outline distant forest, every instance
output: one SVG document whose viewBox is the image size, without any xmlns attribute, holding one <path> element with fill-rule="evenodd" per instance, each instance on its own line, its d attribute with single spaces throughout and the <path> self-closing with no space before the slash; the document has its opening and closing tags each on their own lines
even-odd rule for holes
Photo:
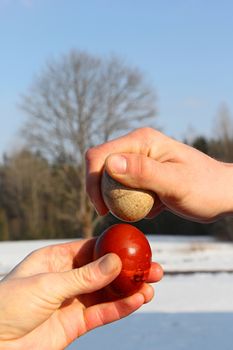
<svg viewBox="0 0 233 350">
<path fill-rule="evenodd" d="M 36 78 L 26 94 L 22 96 L 20 107 L 27 117 L 26 122 L 22 129 L 22 138 L 25 142 L 24 148 L 11 154 L 5 154 L 0 165 L 0 240 L 15 240 L 89 237 L 99 234 L 103 229 L 117 220 L 111 215 L 101 218 L 97 215 L 87 196 L 85 186 L 85 152 L 88 148 L 106 141 L 143 125 L 156 125 L 157 112 L 156 103 L 156 93 L 139 69 L 128 65 L 121 59 L 115 56 L 100 58 L 81 51 L 72 51 L 66 55 L 47 63 L 41 73 Z M 168 212 L 164 212 L 152 220 L 143 220 L 135 224 L 148 234 L 191 235 L 212 235 L 225 240 L 233 240 L 233 218 L 227 217 L 210 224 L 200 224 L 182 219 Z M 217 114 L 213 137 L 197 136 L 193 137 L 188 133 L 184 142 L 219 160 L 233 163 L 233 126 L 232 117 L 227 105 L 223 104 Z"/>
</svg>

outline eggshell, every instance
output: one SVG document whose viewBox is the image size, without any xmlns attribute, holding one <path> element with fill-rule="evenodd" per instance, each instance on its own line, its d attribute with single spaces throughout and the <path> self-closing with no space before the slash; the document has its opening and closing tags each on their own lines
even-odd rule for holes
<svg viewBox="0 0 233 350">
<path fill-rule="evenodd" d="M 125 186 L 111 178 L 105 170 L 102 176 L 101 186 L 102 196 L 106 205 L 112 214 L 118 218 L 124 221 L 129 222 L 134 222 L 138 221 L 142 219 L 149 213 L 153 206 L 154 202 L 154 196 L 153 192 L 147 190 L 135 189 Z"/>
</svg>

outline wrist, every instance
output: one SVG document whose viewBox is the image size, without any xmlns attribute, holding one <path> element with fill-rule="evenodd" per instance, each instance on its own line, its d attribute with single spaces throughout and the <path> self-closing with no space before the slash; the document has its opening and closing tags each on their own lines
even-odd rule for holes
<svg viewBox="0 0 233 350">
<path fill-rule="evenodd" d="M 223 215 L 233 215 L 233 164 L 231 163 L 222 163 L 223 167 L 224 177 L 224 183 L 223 209 L 221 213 Z"/>
</svg>

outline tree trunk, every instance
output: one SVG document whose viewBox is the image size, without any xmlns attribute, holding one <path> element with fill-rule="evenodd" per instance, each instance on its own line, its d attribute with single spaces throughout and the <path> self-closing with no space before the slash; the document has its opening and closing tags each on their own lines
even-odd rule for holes
<svg viewBox="0 0 233 350">
<path fill-rule="evenodd" d="M 0 239 L 4 241 L 8 240 L 10 239 L 8 223 L 7 217 L 4 209 L 1 208 L 0 211 Z"/>
</svg>

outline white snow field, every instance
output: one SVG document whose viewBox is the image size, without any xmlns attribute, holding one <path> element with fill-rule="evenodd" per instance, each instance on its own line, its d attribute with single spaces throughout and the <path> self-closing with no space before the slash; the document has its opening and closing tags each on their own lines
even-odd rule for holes
<svg viewBox="0 0 233 350">
<path fill-rule="evenodd" d="M 113 350 L 133 350 L 137 349 L 144 350 L 219 350 L 233 350 L 233 243 L 221 243 L 206 237 L 172 237 L 154 236 L 149 238 L 153 254 L 153 259 L 162 264 L 165 270 L 165 278 L 155 286 L 155 297 L 152 302 L 144 306 L 134 314 L 122 320 L 92 331 L 81 337 L 68 347 L 67 350 L 101 350 L 105 348 Z M 60 243 L 63 241 L 23 241 L 19 242 L 0 242 L 0 275 L 4 275 L 17 263 L 31 251 L 50 244 Z"/>
</svg>

